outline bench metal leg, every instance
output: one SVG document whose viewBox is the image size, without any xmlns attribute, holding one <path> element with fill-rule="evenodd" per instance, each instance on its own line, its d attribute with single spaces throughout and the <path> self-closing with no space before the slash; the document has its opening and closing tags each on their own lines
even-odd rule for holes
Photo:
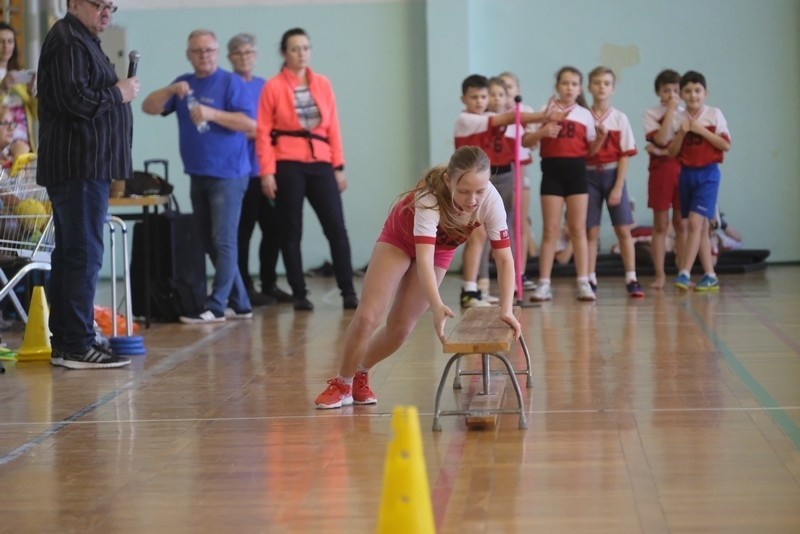
<svg viewBox="0 0 800 534">
<path fill-rule="evenodd" d="M 481 355 L 482 363 L 482 368 L 483 390 L 481 394 L 486 395 L 490 395 L 491 393 L 490 363 L 488 353 L 484 353 Z"/>
<path fill-rule="evenodd" d="M 519 339 L 524 355 L 526 359 L 526 387 L 529 388 L 533 387 L 533 383 L 532 368 L 531 358 L 529 350 L 522 334 Z"/>
<path fill-rule="evenodd" d="M 518 380 L 517 380 L 515 371 L 511 363 L 503 354 L 493 353 L 492 355 L 496 357 L 502 361 L 506 367 L 517 397 L 519 409 L 519 429 L 527 429 L 527 420 L 525 414 L 521 390 Z"/>
<path fill-rule="evenodd" d="M 493 356 L 499 359 L 504 364 L 513 386 L 518 402 L 518 406 L 516 410 L 505 409 L 493 410 L 487 413 L 510 414 L 519 414 L 519 429 L 527 429 L 528 425 L 520 386 L 516 376 L 517 372 L 507 357 L 499 353 L 482 353 L 482 368 L 481 372 L 471 371 L 463 372 L 462 374 L 482 374 L 484 391 L 480 394 L 490 394 L 490 363 L 489 356 Z M 440 418 L 445 415 L 470 415 L 469 410 L 441 411 L 441 396 L 451 368 L 455 364 L 459 368 L 461 359 L 467 353 L 456 353 L 448 360 L 439 383 L 436 394 L 432 427 L 432 431 L 442 431 Z M 526 372 L 530 381 L 530 363 Z"/>
<path fill-rule="evenodd" d="M 461 353 L 455 353 L 448 361 L 443 372 L 437 391 L 435 401 L 434 414 L 432 428 L 433 431 L 441 431 L 442 428 L 439 420 L 441 412 L 440 407 L 441 396 L 450 370 L 454 362 L 458 362 L 463 354 Z"/>
<path fill-rule="evenodd" d="M 525 359 L 526 367 L 515 371 L 516 374 L 522 375 L 522 374 L 526 375 L 526 388 L 530 388 L 533 387 L 532 362 L 529 350 L 523 336 L 520 336 L 519 340 Z M 481 371 L 461 371 L 461 360 L 459 359 L 456 363 L 455 375 L 453 382 L 453 389 L 461 389 L 462 387 L 460 377 L 466 375 L 475 375 L 479 374 L 483 375 L 488 367 L 485 365 Z M 484 393 L 489 390 L 484 386 Z M 468 354 L 466 353 L 461 355 L 464 356 Z"/>
</svg>

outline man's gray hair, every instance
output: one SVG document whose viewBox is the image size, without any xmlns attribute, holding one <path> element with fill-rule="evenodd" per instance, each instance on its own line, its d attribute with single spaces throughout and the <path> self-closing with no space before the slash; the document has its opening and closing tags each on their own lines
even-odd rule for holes
<svg viewBox="0 0 800 534">
<path fill-rule="evenodd" d="M 206 29 L 197 29 L 192 31 L 189 35 L 187 40 L 189 41 L 196 37 L 209 35 L 217 42 L 217 38 L 213 31 Z"/>
<path fill-rule="evenodd" d="M 230 39 L 227 45 L 228 51 L 229 54 L 235 52 L 239 48 L 245 45 L 250 45 L 254 50 L 256 47 L 256 39 L 254 35 L 247 33 L 241 33 L 236 35 Z"/>
</svg>

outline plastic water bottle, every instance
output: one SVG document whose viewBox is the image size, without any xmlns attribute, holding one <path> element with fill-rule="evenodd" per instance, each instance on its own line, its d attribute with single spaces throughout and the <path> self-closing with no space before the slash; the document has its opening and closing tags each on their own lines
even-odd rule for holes
<svg viewBox="0 0 800 534">
<path fill-rule="evenodd" d="M 200 104 L 191 90 L 187 95 L 187 106 L 190 112 Z M 195 125 L 199 133 L 204 133 L 208 131 L 210 127 L 207 121 L 203 121 Z"/>
</svg>

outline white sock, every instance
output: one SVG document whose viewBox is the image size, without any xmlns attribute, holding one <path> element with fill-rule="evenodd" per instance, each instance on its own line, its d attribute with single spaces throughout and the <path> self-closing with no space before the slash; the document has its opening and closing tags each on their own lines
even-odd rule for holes
<svg viewBox="0 0 800 534">
<path fill-rule="evenodd" d="M 714 271 L 712 271 L 708 273 L 705 273 L 708 277 L 716 279 L 717 277 Z"/>
<path fill-rule="evenodd" d="M 463 281 L 462 284 L 462 289 L 466 292 L 476 292 L 478 289 L 477 283 L 473 281 Z"/>
<path fill-rule="evenodd" d="M 340 380 L 344 383 L 350 386 L 352 386 L 354 378 L 354 376 L 346 377 L 339 375 L 338 378 Z"/>
<path fill-rule="evenodd" d="M 591 272 L 588 277 L 588 281 L 596 285 L 597 285 L 597 277 L 596 272 Z"/>
<path fill-rule="evenodd" d="M 582 276 L 577 278 L 577 284 L 580 285 L 584 283 L 588 283 L 588 277 L 586 276 Z"/>
<path fill-rule="evenodd" d="M 551 282 L 552 281 L 548 278 L 540 278 L 539 281 L 538 285 L 540 286 L 547 285 L 549 286 Z"/>
<path fill-rule="evenodd" d="M 690 272 L 687 270 L 683 269 L 679 271 L 679 275 L 684 275 L 688 278 L 691 278 Z"/>
<path fill-rule="evenodd" d="M 629 271 L 631 272 L 626 272 L 625 275 L 626 283 L 629 283 L 637 280 L 636 272 L 634 271 Z"/>
<path fill-rule="evenodd" d="M 362 365 L 359 365 L 357 369 L 358 372 L 368 373 L 370 369 L 371 368 L 366 367 Z"/>
</svg>

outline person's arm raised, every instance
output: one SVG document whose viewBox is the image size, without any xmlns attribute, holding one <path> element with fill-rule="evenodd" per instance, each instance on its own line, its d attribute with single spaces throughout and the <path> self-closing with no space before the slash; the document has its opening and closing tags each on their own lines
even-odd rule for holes
<svg viewBox="0 0 800 534">
<path fill-rule="evenodd" d="M 142 103 L 142 111 L 147 114 L 153 115 L 157 115 L 162 113 L 167 102 L 171 97 L 176 96 L 183 99 L 190 91 L 190 87 L 186 81 L 179 81 L 149 93 Z"/>
<path fill-rule="evenodd" d="M 549 111 L 545 112 L 520 112 L 520 118 L 521 124 L 526 125 L 532 123 L 561 122 L 566 117 L 566 113 L 559 111 Z M 490 126 L 507 126 L 515 123 L 515 112 L 505 112 L 490 116 Z"/>
</svg>

